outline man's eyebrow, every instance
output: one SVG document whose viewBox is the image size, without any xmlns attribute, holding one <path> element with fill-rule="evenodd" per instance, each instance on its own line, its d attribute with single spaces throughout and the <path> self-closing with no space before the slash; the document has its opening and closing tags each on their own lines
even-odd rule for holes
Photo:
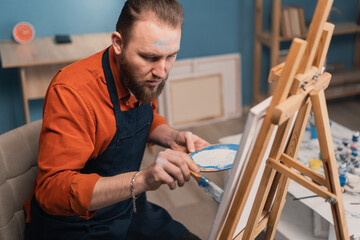
<svg viewBox="0 0 360 240">
<path fill-rule="evenodd" d="M 171 55 L 177 54 L 180 50 L 179 48 L 178 50 L 170 54 Z"/>
<path fill-rule="evenodd" d="M 179 52 L 179 48 L 178 50 L 171 53 L 162 55 L 163 54 L 158 54 L 150 52 L 143 52 L 139 51 L 139 53 L 141 56 L 152 57 L 156 57 L 169 56 L 177 54 Z"/>
</svg>

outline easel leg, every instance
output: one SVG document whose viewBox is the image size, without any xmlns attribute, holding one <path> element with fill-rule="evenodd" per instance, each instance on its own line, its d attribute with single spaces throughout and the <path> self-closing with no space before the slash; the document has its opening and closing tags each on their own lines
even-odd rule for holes
<svg viewBox="0 0 360 240">
<path fill-rule="evenodd" d="M 268 199 L 265 204 L 264 208 L 264 212 L 267 212 L 271 210 L 272 204 L 272 199 L 274 199 L 276 192 L 276 190 L 279 184 L 281 178 L 281 174 L 278 172 L 276 172 L 271 188 L 268 197 Z"/>
<path fill-rule="evenodd" d="M 272 210 L 270 214 L 265 239 L 273 239 L 275 235 L 275 231 L 279 221 L 281 213 L 285 203 L 286 199 L 287 192 L 289 184 L 289 178 L 282 175 L 280 179 L 278 188 L 273 205 Z M 298 113 L 292 134 L 291 138 L 286 148 L 286 154 L 296 159 L 298 154 L 301 143 L 302 142 L 298 139 L 302 139 L 306 126 L 310 112 L 311 108 L 311 104 L 309 101 L 301 107 Z"/>
<path fill-rule="evenodd" d="M 267 197 L 266 197 L 269 193 L 271 187 L 271 183 L 272 183 L 275 176 L 276 171 L 271 168 L 272 167 L 266 166 L 260 182 L 258 191 L 256 195 L 255 201 L 252 207 L 249 217 L 248 221 L 245 228 L 243 238 L 241 239 L 254 239 L 257 235 L 258 234 L 256 230 L 263 211 L 262 211 L 267 200 Z"/>
<path fill-rule="evenodd" d="M 316 128 L 319 141 L 320 150 L 322 157 L 324 171 L 326 179 L 328 179 L 328 190 L 336 195 L 337 199 L 336 203 L 332 204 L 331 205 L 332 212 L 337 239 L 349 239 L 348 227 L 345 216 L 345 211 L 343 205 L 342 194 L 338 175 L 337 171 L 335 155 L 334 151 L 329 120 L 326 103 L 324 92 L 322 89 L 321 91 L 310 94 L 312 102 Z"/>
<path fill-rule="evenodd" d="M 245 228 L 243 239 L 252 239 L 256 237 L 258 233 L 257 229 L 261 218 L 261 216 L 264 212 L 264 210 L 268 210 L 277 187 L 274 187 L 274 182 L 278 180 L 274 180 L 276 172 L 270 166 L 266 165 L 259 187 L 247 224 Z M 271 149 L 269 157 L 275 159 L 279 159 L 286 143 L 287 137 L 288 136 L 293 118 L 292 117 L 286 121 L 279 126 Z"/>
<path fill-rule="evenodd" d="M 266 231 L 265 239 L 274 239 L 275 234 L 278 222 L 283 208 L 286 200 L 287 191 L 290 180 L 286 177 L 282 175 L 280 178 L 278 190 L 274 202 L 271 212 L 269 216 L 269 219 Z"/>
</svg>

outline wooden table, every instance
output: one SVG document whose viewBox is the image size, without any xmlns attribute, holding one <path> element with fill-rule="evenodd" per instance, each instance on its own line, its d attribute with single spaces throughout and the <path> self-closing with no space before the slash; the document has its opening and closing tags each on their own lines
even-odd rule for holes
<svg viewBox="0 0 360 240">
<path fill-rule="evenodd" d="M 336 238 L 330 206 L 322 197 L 307 198 L 296 201 L 292 199 L 315 195 L 314 193 L 293 181 L 290 181 L 286 202 L 277 227 L 277 238 L 282 239 L 312 240 L 323 239 L 332 240 Z M 345 187 L 345 191 L 342 195 L 346 212 L 346 216 L 350 237 L 354 240 L 360 240 L 360 220 L 359 216 L 353 216 L 352 213 L 354 212 L 358 213 L 360 208 L 358 205 L 352 205 L 351 202 L 360 202 L 360 194 L 349 193 Z M 300 162 L 307 166 L 310 159 L 317 158 L 320 150 L 318 144 L 311 142 L 311 136 L 310 129 L 307 129 L 304 134 L 302 144 L 299 152 L 298 159 Z M 342 138 L 350 139 L 353 132 L 349 129 L 333 121 L 332 120 L 331 131 L 335 149 L 337 146 L 342 145 Z M 219 143 L 239 144 L 242 134 L 237 134 L 219 139 Z"/>
<path fill-rule="evenodd" d="M 60 68 L 68 64 L 89 56 L 110 46 L 111 42 L 111 33 L 96 33 L 94 34 L 72 35 L 71 38 L 72 42 L 68 44 L 56 44 L 53 37 L 36 38 L 32 42 L 25 44 L 19 44 L 11 40 L 4 40 L 0 41 L 0 49 L 2 68 L 19 68 L 22 90 L 25 121 L 26 123 L 30 122 L 29 106 L 28 101 L 35 99 L 40 99 L 44 97 L 49 84 L 53 77 Z"/>
</svg>

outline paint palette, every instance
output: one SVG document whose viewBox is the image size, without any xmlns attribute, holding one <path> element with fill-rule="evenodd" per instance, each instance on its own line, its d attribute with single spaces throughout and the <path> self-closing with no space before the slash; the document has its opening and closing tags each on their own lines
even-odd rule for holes
<svg viewBox="0 0 360 240">
<path fill-rule="evenodd" d="M 224 170 L 231 169 L 238 149 L 238 144 L 217 144 L 202 149 L 198 151 L 194 152 L 189 155 L 192 160 L 199 166 L 201 171 L 219 171 Z"/>
</svg>

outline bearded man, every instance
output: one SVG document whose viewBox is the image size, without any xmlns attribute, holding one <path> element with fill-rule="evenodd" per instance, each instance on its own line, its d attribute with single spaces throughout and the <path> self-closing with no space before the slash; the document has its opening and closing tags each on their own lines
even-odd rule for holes
<svg viewBox="0 0 360 240">
<path fill-rule="evenodd" d="M 167 184 L 172 190 L 190 180 L 190 171 L 200 171 L 187 154 L 208 145 L 206 141 L 189 132 L 180 132 L 170 127 L 164 118 L 157 113 L 157 98 L 161 92 L 180 48 L 181 31 L 183 23 L 183 9 L 176 0 L 128 0 L 123 7 L 116 26 L 116 31 L 111 35 L 112 46 L 94 55 L 61 69 L 53 79 L 45 97 L 43 111 L 43 120 L 39 147 L 38 174 L 30 200 L 25 203 L 28 224 L 26 233 L 27 239 L 199 239 L 180 223 L 172 219 L 166 210 L 147 201 L 145 192 L 158 189 L 162 184 Z M 143 170 L 139 171 L 145 148 L 147 143 L 157 144 L 167 148 L 158 154 L 152 165 Z"/>
</svg>

